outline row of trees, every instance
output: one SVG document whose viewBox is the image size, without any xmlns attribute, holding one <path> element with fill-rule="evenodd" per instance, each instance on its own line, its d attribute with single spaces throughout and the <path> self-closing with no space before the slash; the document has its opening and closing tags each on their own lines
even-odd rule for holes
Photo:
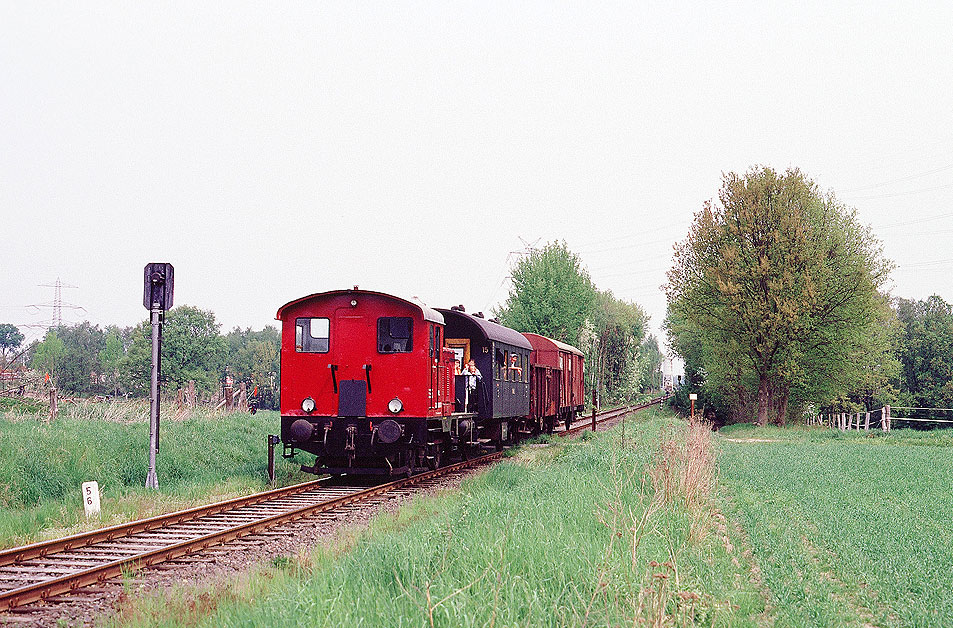
<svg viewBox="0 0 953 628">
<path fill-rule="evenodd" d="M 182 306 L 168 311 L 163 329 L 162 360 L 163 384 L 168 392 L 194 381 L 198 392 L 205 397 L 218 393 L 226 373 L 237 383 L 245 381 L 250 391 L 257 387 L 262 407 L 274 407 L 278 380 L 280 339 L 278 330 L 270 326 L 258 331 L 236 328 L 223 336 L 213 313 L 190 306 Z M 104 329 L 87 322 L 50 329 L 41 341 L 36 341 L 23 353 L 22 360 L 37 372 L 50 375 L 54 384 L 68 395 L 117 395 L 148 396 L 151 364 L 151 324 L 145 321 L 138 325 L 124 328 L 109 325 Z"/>
<path fill-rule="evenodd" d="M 660 387 L 661 354 L 656 337 L 646 337 L 647 315 L 638 305 L 615 298 L 610 292 L 597 290 L 578 258 L 562 243 L 552 243 L 520 260 L 513 269 L 513 288 L 507 301 L 496 314 L 502 323 L 518 330 L 539 333 L 579 347 L 586 353 L 587 389 L 598 394 L 600 402 L 629 400 L 642 390 Z M 280 337 L 277 328 L 267 327 L 261 331 L 235 329 L 223 336 L 212 312 L 183 305 L 168 312 L 163 330 L 162 373 L 167 391 L 194 381 L 199 392 L 207 396 L 219 391 L 226 371 L 237 382 L 246 382 L 250 391 L 257 386 L 265 407 L 271 407 L 278 378 Z M 40 373 L 50 373 L 56 386 L 68 394 L 148 396 L 151 362 L 151 327 L 147 320 L 136 326 L 124 328 L 109 326 L 103 329 L 88 322 L 54 328 L 26 351 L 23 361 Z M 15 344 L 13 336 L 3 347 L 4 356 Z"/>
<path fill-rule="evenodd" d="M 708 202 L 696 216 L 686 240 L 678 245 L 666 287 L 668 312 L 665 324 L 671 346 L 683 357 L 690 390 L 702 393 L 705 405 L 729 421 L 784 422 L 806 410 L 822 408 L 856 410 L 904 401 L 935 404 L 949 398 L 953 337 L 949 306 L 936 297 L 925 302 L 891 301 L 884 289 L 892 267 L 870 229 L 860 224 L 856 214 L 794 168 L 782 174 L 759 166 L 742 175 L 726 174 L 716 203 Z M 950 341 L 944 346 L 937 335 L 951 331 Z"/>
<path fill-rule="evenodd" d="M 935 408 L 953 408 L 953 306 L 938 296 L 933 296 L 925 300 L 897 300 L 895 311 L 902 329 L 897 344 L 897 354 L 900 363 L 898 405 Z"/>
<path fill-rule="evenodd" d="M 628 401 L 639 392 L 659 384 L 657 376 L 662 358 L 656 338 L 646 336 L 647 314 L 637 304 L 617 299 L 611 292 L 598 290 L 583 267 L 580 258 L 569 250 L 564 242 L 555 242 L 533 251 L 519 260 L 512 269 L 512 285 L 507 301 L 494 313 L 502 324 L 524 332 L 538 333 L 581 348 L 586 355 L 587 389 L 596 393 L 600 401 Z"/>
</svg>

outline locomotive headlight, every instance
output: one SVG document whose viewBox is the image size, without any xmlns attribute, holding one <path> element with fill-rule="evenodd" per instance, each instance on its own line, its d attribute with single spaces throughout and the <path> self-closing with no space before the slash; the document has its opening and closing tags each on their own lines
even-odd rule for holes
<svg viewBox="0 0 953 628">
<path fill-rule="evenodd" d="M 302 411 L 307 412 L 305 413 L 310 413 L 314 411 L 316 406 L 314 401 L 311 397 L 307 397 L 302 401 L 301 406 Z"/>
<path fill-rule="evenodd" d="M 395 398 L 391 400 L 388 404 L 388 409 L 392 414 L 397 414 L 403 410 L 403 405 L 400 399 L 395 397 Z"/>
</svg>

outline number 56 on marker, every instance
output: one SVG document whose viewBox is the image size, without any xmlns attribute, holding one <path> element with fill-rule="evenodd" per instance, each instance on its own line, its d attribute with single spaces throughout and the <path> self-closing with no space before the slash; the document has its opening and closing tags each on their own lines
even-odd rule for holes
<svg viewBox="0 0 953 628">
<path fill-rule="evenodd" d="M 82 490 L 85 513 L 87 518 L 100 514 L 100 496 L 98 483 L 94 481 L 82 483 Z"/>
</svg>

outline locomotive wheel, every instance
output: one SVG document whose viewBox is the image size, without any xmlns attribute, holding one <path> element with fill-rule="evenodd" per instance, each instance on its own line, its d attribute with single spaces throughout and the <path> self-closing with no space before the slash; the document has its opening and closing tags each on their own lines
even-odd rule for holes
<svg viewBox="0 0 953 628">
<path fill-rule="evenodd" d="M 441 466 L 442 462 L 442 447 L 438 445 L 433 446 L 431 459 L 426 462 L 431 470 L 435 470 Z"/>
</svg>

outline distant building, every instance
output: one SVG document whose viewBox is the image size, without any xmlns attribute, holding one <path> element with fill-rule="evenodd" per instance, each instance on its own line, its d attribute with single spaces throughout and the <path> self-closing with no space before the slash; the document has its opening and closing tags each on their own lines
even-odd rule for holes
<svg viewBox="0 0 953 628">
<path fill-rule="evenodd" d="M 684 371 L 684 363 L 680 358 L 664 356 L 661 363 L 662 379 L 662 388 L 667 391 L 671 392 L 681 382 Z"/>
</svg>

